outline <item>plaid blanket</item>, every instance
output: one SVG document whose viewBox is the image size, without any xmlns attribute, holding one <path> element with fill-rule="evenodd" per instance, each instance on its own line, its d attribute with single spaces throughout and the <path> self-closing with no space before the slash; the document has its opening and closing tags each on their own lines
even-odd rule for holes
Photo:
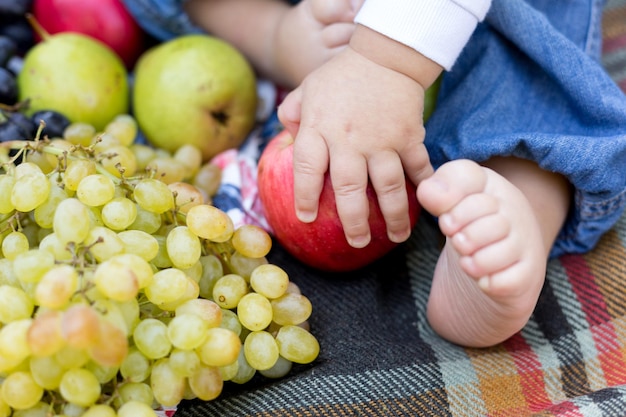
<svg viewBox="0 0 626 417">
<path fill-rule="evenodd" d="M 314 364 L 297 366 L 283 379 L 271 380 L 258 376 L 244 385 L 227 384 L 221 397 L 211 402 L 187 401 L 179 405 L 175 417 L 224 416 L 292 417 L 309 416 L 341 417 L 346 416 L 569 416 L 626 416 L 626 215 L 590 254 L 555 258 L 549 265 L 546 283 L 533 316 L 524 330 L 505 342 L 490 349 L 467 349 L 446 342 L 434 334 L 426 322 L 425 309 L 432 273 L 439 251 L 441 237 L 434 223 L 423 215 L 410 240 L 373 265 L 354 273 L 338 275 L 318 272 L 298 263 L 278 246 L 272 250 L 270 261 L 284 268 L 312 301 L 314 310 L 310 325 L 321 345 L 321 354 Z M 626 0 L 608 0 L 605 12 L 603 63 L 616 82 L 626 91 Z"/>
</svg>

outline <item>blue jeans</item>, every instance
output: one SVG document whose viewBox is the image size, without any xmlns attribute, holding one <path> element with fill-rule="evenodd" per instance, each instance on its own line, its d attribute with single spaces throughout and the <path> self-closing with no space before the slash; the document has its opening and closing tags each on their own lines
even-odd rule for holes
<svg viewBox="0 0 626 417">
<path fill-rule="evenodd" d="M 495 156 L 513 156 L 534 161 L 543 169 L 563 174 L 574 187 L 574 200 L 566 223 L 552 249 L 552 256 L 586 252 L 595 246 L 599 239 L 620 217 L 626 206 L 626 98 L 600 65 L 602 0 L 493 0 L 492 7 L 484 22 L 480 24 L 452 69 L 444 75 L 436 109 L 426 126 L 426 142 L 433 165 L 437 167 L 448 161 L 465 158 L 480 162 Z M 124 0 L 130 10 L 147 31 L 164 40 L 181 34 L 201 31 L 192 25 L 181 9 L 182 0 Z"/>
</svg>

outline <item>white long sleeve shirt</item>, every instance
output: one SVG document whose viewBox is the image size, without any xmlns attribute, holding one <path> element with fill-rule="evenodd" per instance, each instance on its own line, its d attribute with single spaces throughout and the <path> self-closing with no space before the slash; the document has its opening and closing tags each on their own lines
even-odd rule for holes
<svg viewBox="0 0 626 417">
<path fill-rule="evenodd" d="M 355 18 L 355 22 L 363 25 L 412 48 L 449 70 L 468 41 L 478 23 L 484 19 L 491 4 L 491 0 L 366 0 Z"/>
</svg>

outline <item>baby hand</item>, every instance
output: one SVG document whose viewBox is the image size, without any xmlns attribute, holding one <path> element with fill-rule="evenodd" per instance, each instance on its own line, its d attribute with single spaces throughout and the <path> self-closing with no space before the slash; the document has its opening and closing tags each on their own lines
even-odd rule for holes
<svg viewBox="0 0 626 417">
<path fill-rule="evenodd" d="M 433 174 L 428 155 L 423 143 L 425 132 L 422 121 L 424 89 L 418 82 L 402 73 L 374 62 L 349 46 L 308 76 L 298 88 L 288 95 L 279 108 L 280 120 L 295 138 L 294 147 L 294 172 L 296 212 L 301 221 L 310 222 L 316 218 L 324 174 L 329 170 L 335 194 L 338 213 L 348 242 L 355 247 L 365 247 L 371 239 L 368 221 L 369 208 L 365 190 L 369 180 L 375 189 L 380 207 L 385 219 L 390 240 L 397 242 L 405 241 L 411 233 L 404 173 L 415 184 Z"/>
</svg>

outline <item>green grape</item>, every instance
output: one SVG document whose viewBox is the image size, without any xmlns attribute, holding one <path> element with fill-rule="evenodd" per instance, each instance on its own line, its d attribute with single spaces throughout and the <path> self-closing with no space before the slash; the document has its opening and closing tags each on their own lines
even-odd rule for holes
<svg viewBox="0 0 626 417">
<path fill-rule="evenodd" d="M 288 360 L 281 356 L 279 356 L 275 364 L 271 368 L 264 370 L 259 371 L 260 374 L 268 378 L 276 379 L 281 378 L 285 376 L 289 373 L 292 368 L 292 362 Z"/>
<path fill-rule="evenodd" d="M 55 359 L 65 370 L 76 368 L 80 368 L 88 363 L 90 359 L 89 356 L 85 350 L 72 347 L 66 345 L 53 355 Z"/>
<path fill-rule="evenodd" d="M 11 193 L 15 183 L 15 178 L 13 175 L 3 174 L 0 177 L 0 214 L 7 214 L 13 212 L 15 207 L 11 199 Z"/>
<path fill-rule="evenodd" d="M 192 375 L 200 368 L 201 364 L 200 359 L 195 351 L 191 350 L 177 349 L 173 349 L 169 356 L 169 363 L 171 368 L 178 376 L 187 377 Z"/>
<path fill-rule="evenodd" d="M 14 260 L 18 254 L 24 253 L 29 250 L 30 245 L 29 244 L 28 239 L 24 233 L 16 231 L 13 231 L 4 237 L 2 241 L 2 253 L 4 257 L 10 260 Z"/>
<path fill-rule="evenodd" d="M 0 417 L 10 417 L 12 412 L 12 411 L 9 405 L 3 400 L 1 394 L 0 396 Z"/>
<path fill-rule="evenodd" d="M 221 184 L 222 176 L 222 171 L 220 167 L 213 163 L 206 163 L 200 167 L 200 168 L 193 178 L 191 183 L 207 194 L 207 196 L 212 196 L 216 194 Z"/>
<path fill-rule="evenodd" d="M 156 152 L 154 148 L 148 145 L 138 143 L 134 143 L 129 146 L 135 156 L 136 161 L 137 165 L 137 172 L 144 172 L 149 162 L 156 157 Z"/>
<path fill-rule="evenodd" d="M 211 205 L 204 204 L 191 207 L 187 213 L 186 220 L 187 225 L 194 234 L 202 238 L 215 242 L 225 242 L 230 239 L 234 231 L 234 225 L 230 217 L 223 211 Z"/>
<path fill-rule="evenodd" d="M 100 384 L 105 384 L 110 382 L 118 375 L 119 367 L 115 366 L 111 366 L 103 365 L 93 361 L 90 361 L 83 367 L 87 370 L 93 374 L 96 378 Z"/>
<path fill-rule="evenodd" d="M 100 317 L 96 311 L 90 306 L 86 304 L 74 304 L 63 312 L 61 320 L 61 332 L 68 346 L 75 349 L 82 349 L 90 347 L 98 342 L 98 336 L 100 329 Z"/>
<path fill-rule="evenodd" d="M 316 359 L 319 353 L 320 347 L 316 338 L 306 330 L 300 327 L 291 325 L 287 325 L 280 328 L 276 336 L 276 341 L 279 348 L 280 355 L 292 362 L 303 364 L 309 363 Z"/>
<path fill-rule="evenodd" d="M 115 197 L 115 185 L 112 179 L 102 174 L 91 174 L 83 178 L 79 183 L 76 190 L 76 197 L 84 204 L 88 206 L 97 207 L 103 205 Z"/>
<path fill-rule="evenodd" d="M 172 303 L 182 298 L 186 292 L 189 279 L 184 272 L 176 268 L 166 268 L 158 271 L 154 273 L 152 281 L 144 290 L 146 296 L 152 303 L 158 306 L 165 304 Z"/>
<path fill-rule="evenodd" d="M 83 242 L 86 238 L 91 228 L 91 223 L 87 207 L 79 200 L 75 198 L 67 198 L 59 203 L 53 218 L 53 228 L 54 232 L 61 243 L 66 244 L 70 242 L 79 243 Z"/>
<path fill-rule="evenodd" d="M 59 387 L 59 391 L 62 397 L 67 401 L 84 407 L 88 407 L 94 404 L 100 396 L 101 392 L 101 386 L 94 374 L 87 370 L 82 368 L 74 368 L 66 371 L 62 377 Z"/>
<path fill-rule="evenodd" d="M 253 290 L 258 293 L 270 299 L 274 299 L 282 296 L 286 292 L 289 282 L 289 278 L 287 274 L 283 269 L 276 265 L 270 264 L 265 264 L 257 267 L 253 270 L 250 276 L 250 283 Z"/>
<path fill-rule="evenodd" d="M 80 417 L 118 417 L 118 416 L 114 408 L 108 405 L 104 404 L 94 404 L 85 411 Z"/>
<path fill-rule="evenodd" d="M 151 235 L 155 233 L 161 228 L 162 224 L 162 219 L 160 214 L 145 210 L 138 205 L 137 206 L 137 214 L 135 220 L 127 229 L 133 230 L 137 230 L 142 231 Z"/>
<path fill-rule="evenodd" d="M 118 390 L 122 404 L 126 403 L 130 401 L 137 401 L 149 405 L 153 405 L 154 397 L 150 385 L 140 382 L 128 382 L 121 385 Z"/>
<path fill-rule="evenodd" d="M 200 259 L 202 247 L 201 248 L 201 243 L 197 235 L 193 234 L 187 226 L 177 226 L 168 233 L 166 240 L 166 248 L 169 258 L 172 262 L 174 267 L 181 269 L 188 269 Z"/>
<path fill-rule="evenodd" d="M 152 259 L 151 263 L 155 265 L 158 269 L 165 269 L 170 268 L 173 266 L 172 262 L 169 257 L 167 252 L 166 241 L 166 236 L 158 235 L 152 235 L 156 240 L 159 246 L 156 256 Z"/>
<path fill-rule="evenodd" d="M 188 180 L 192 178 L 196 175 L 202 164 L 203 158 L 201 150 L 196 146 L 189 144 L 183 144 L 173 153 L 173 158 L 181 164 L 185 168 L 185 172 L 184 179 Z"/>
<path fill-rule="evenodd" d="M 258 258 L 250 258 L 243 255 L 238 252 L 235 252 L 229 257 L 228 262 L 229 270 L 233 273 L 240 275 L 249 282 L 252 271 L 258 266 L 268 264 L 268 260 L 264 257 Z"/>
<path fill-rule="evenodd" d="M 98 265 L 94 275 L 94 280 L 96 287 L 104 296 L 117 301 L 126 301 L 136 297 L 139 291 L 139 283 L 133 270 L 125 264 L 116 261 L 115 258 L 111 258 Z"/>
<path fill-rule="evenodd" d="M 118 409 L 117 413 L 117 417 L 157 417 L 156 412 L 152 408 L 152 407 L 142 402 L 134 401 L 130 401 L 125 403 Z"/>
<path fill-rule="evenodd" d="M 205 365 L 218 367 L 230 364 L 236 360 L 241 349 L 241 342 L 237 334 L 230 330 L 219 327 L 208 329 L 206 333 L 206 339 L 196 350 L 201 360 Z"/>
<path fill-rule="evenodd" d="M 180 315 L 176 315 L 168 324 L 167 335 L 173 346 L 180 349 L 192 350 L 200 346 L 204 341 L 206 337 L 206 332 L 209 328 L 208 323 L 199 316 L 191 314 L 182 314 Z"/>
<path fill-rule="evenodd" d="M 135 221 L 137 214 L 137 208 L 135 203 L 130 199 L 123 197 L 118 197 L 112 199 L 103 206 L 101 210 L 101 217 L 104 224 L 111 229 L 117 231 L 123 230 L 130 226 Z"/>
<path fill-rule="evenodd" d="M 273 313 L 273 321 L 280 325 L 297 325 L 306 321 L 310 316 L 312 312 L 312 305 L 309 299 L 305 295 L 290 293 L 284 295 L 271 301 Z"/>
<path fill-rule="evenodd" d="M 104 366 L 119 367 L 128 353 L 128 338 L 125 332 L 117 326 L 103 319 L 100 324 L 97 343 L 88 347 L 88 353 L 90 358 L 97 363 Z"/>
<path fill-rule="evenodd" d="M 131 115 L 125 114 L 121 114 L 117 116 L 105 126 L 104 132 L 114 136 L 114 137 L 118 139 L 121 144 L 127 147 L 134 143 L 138 130 L 138 126 L 136 120 Z"/>
<path fill-rule="evenodd" d="M 237 359 L 238 365 L 237 374 L 229 380 L 238 384 L 244 384 L 251 380 L 254 376 L 256 374 L 256 370 L 252 367 L 250 365 L 245 358 L 245 354 L 242 348 Z"/>
<path fill-rule="evenodd" d="M 240 336 L 242 332 L 242 326 L 237 315 L 234 311 L 226 309 L 222 309 L 221 312 L 222 320 L 221 318 L 220 327 L 226 329 L 227 329 L 233 332 L 238 336 Z"/>
<path fill-rule="evenodd" d="M 95 127 L 87 123 L 83 122 L 73 122 L 65 128 L 63 134 L 63 138 L 69 142 L 75 145 L 81 145 L 86 147 L 90 145 L 92 139 L 96 133 Z"/>
<path fill-rule="evenodd" d="M 21 361 L 25 359 L 30 355 L 30 351 L 27 339 L 27 334 L 33 319 L 27 318 L 6 323 L 0 330 L 0 355 L 6 358 L 18 361 Z"/>
<path fill-rule="evenodd" d="M 159 214 L 171 210 L 175 207 L 174 197 L 171 191 L 166 184 L 158 180 L 149 178 L 141 179 L 135 186 L 134 193 L 134 199 L 141 208 L 148 211 Z"/>
<path fill-rule="evenodd" d="M 84 244 L 89 247 L 89 254 L 93 256 L 98 262 L 103 262 L 115 256 L 123 253 L 125 249 L 124 244 L 115 231 L 103 226 L 96 226 L 89 230 L 87 236 L 84 240 Z"/>
<path fill-rule="evenodd" d="M 97 132 L 95 136 L 91 139 L 91 146 L 97 155 L 98 154 L 105 152 L 109 149 L 115 146 L 120 146 L 121 142 L 117 138 L 111 134 L 104 132 Z"/>
<path fill-rule="evenodd" d="M 246 338 L 244 344 L 244 351 L 245 357 L 249 365 L 257 370 L 266 370 L 274 366 L 278 359 L 279 355 L 279 351 L 278 346 L 273 336 L 269 333 L 265 331 L 252 331 Z"/>
<path fill-rule="evenodd" d="M 115 262 L 127 266 L 134 275 L 140 289 L 144 288 L 152 282 L 154 273 L 153 269 L 147 261 L 140 256 L 132 252 L 128 253 L 122 253 L 109 258 L 110 261 Z"/>
<path fill-rule="evenodd" d="M 183 398 L 187 382 L 185 378 L 177 375 L 172 369 L 169 363 L 169 359 L 165 358 L 155 362 L 153 366 L 150 382 L 154 397 L 157 402 L 165 406 L 177 406 Z M 131 417 L 138 417 L 134 415 Z"/>
<path fill-rule="evenodd" d="M 170 156 L 157 156 L 148 163 L 146 170 L 153 172 L 153 176 L 166 184 L 183 181 L 187 172 L 184 162 L 179 161 Z"/>
<path fill-rule="evenodd" d="M 186 214 L 191 207 L 205 203 L 205 199 L 203 193 L 196 187 L 190 184 L 183 182 L 174 182 L 167 185 L 175 196 L 175 204 L 178 211 Z"/>
<path fill-rule="evenodd" d="M 219 367 L 218 368 L 223 381 L 228 381 L 235 377 L 237 375 L 239 362 L 235 361 L 231 364 Z"/>
<path fill-rule="evenodd" d="M 29 368 L 33 378 L 37 384 L 46 390 L 56 390 L 59 386 L 62 377 L 66 369 L 61 366 L 54 356 L 31 356 L 29 359 Z"/>
<path fill-rule="evenodd" d="M 141 382 L 147 380 L 151 372 L 151 362 L 137 347 L 133 346 L 129 350 L 120 367 L 120 373 L 124 380 L 131 382 Z"/>
<path fill-rule="evenodd" d="M 141 352 L 145 356 L 150 359 L 156 359 L 163 358 L 168 355 L 171 350 L 172 346 L 167 334 L 167 325 L 159 320 L 151 318 L 147 318 L 139 322 L 133 332 L 133 340 L 136 346 Z"/>
<path fill-rule="evenodd" d="M 34 283 L 39 282 L 47 271 L 54 266 L 55 262 L 53 254 L 47 251 L 38 248 L 36 249 L 31 249 L 17 254 L 13 260 L 13 271 L 15 275 L 21 282 L 30 283 Z"/>
<path fill-rule="evenodd" d="M 37 171 L 26 174 L 21 176 L 17 176 L 13 187 L 11 191 L 11 202 L 17 211 L 28 212 L 34 209 L 45 202 L 49 195 L 50 191 L 50 183 L 44 173 L 37 167 Z"/>
<path fill-rule="evenodd" d="M 33 213 L 35 222 L 39 227 L 51 229 L 53 225 L 54 214 L 56 211 L 59 203 L 70 196 L 67 191 L 56 184 L 51 184 L 49 196 L 42 204 L 35 208 Z"/>
<path fill-rule="evenodd" d="M 186 285 L 185 290 L 181 297 L 171 302 L 159 305 L 160 308 L 165 311 L 175 311 L 176 308 L 187 301 L 197 298 L 199 295 L 199 287 L 197 283 L 193 280 L 185 275 L 186 279 Z"/>
<path fill-rule="evenodd" d="M 96 299 L 91 302 L 91 307 L 98 313 L 100 318 L 106 321 L 123 332 L 126 337 L 130 334 L 131 330 L 127 324 L 127 320 L 122 312 L 121 303 L 109 297 L 103 296 L 105 297 Z M 132 298 L 131 300 L 136 300 L 136 298 Z"/>
<path fill-rule="evenodd" d="M 137 168 L 137 164 L 133 152 L 127 147 L 121 144 L 108 146 L 98 153 L 97 157 L 100 159 L 100 163 L 105 170 L 115 177 L 121 178 L 122 176 L 129 177 L 135 175 Z"/>
<path fill-rule="evenodd" d="M 0 389 L 0 393 L 5 402 L 12 408 L 16 410 L 21 410 L 28 409 L 35 406 L 39 402 L 43 396 L 43 390 L 36 382 L 30 372 L 22 371 L 18 371 L 9 374 L 4 380 Z"/>
<path fill-rule="evenodd" d="M 251 258 L 261 258 L 266 256 L 269 252 L 272 245 L 272 241 L 270 235 L 264 230 L 258 226 L 254 225 L 242 225 L 234 231 L 232 238 L 232 244 L 235 250 L 245 256 Z"/>
<path fill-rule="evenodd" d="M 239 320 L 243 326 L 252 331 L 256 331 L 265 329 L 271 323 L 273 314 L 271 303 L 267 298 L 260 294 L 252 292 L 247 294 L 241 298 L 237 308 L 237 313 Z"/>
<path fill-rule="evenodd" d="M 78 289 L 79 285 L 79 279 L 77 270 L 69 265 L 65 265 L 61 264 L 50 268 L 42 277 L 35 290 L 35 300 L 37 305 L 53 309 L 60 309 L 69 303 L 72 296 Z"/>
<path fill-rule="evenodd" d="M 118 233 L 118 236 L 124 245 L 124 252 L 130 254 L 134 254 L 149 262 L 158 254 L 159 248 L 158 240 L 150 234 L 140 230 L 125 230 Z"/>
<path fill-rule="evenodd" d="M 21 287 L 21 283 L 15 274 L 13 270 L 13 261 L 6 258 L 0 258 L 0 285 L 9 285 L 17 287 Z"/>
<path fill-rule="evenodd" d="M 188 277 L 194 281 L 194 282 L 199 283 L 201 278 L 202 278 L 202 265 L 199 260 L 198 261 L 194 263 L 191 267 L 183 269 L 183 270 Z"/>
<path fill-rule="evenodd" d="M 97 173 L 96 164 L 93 160 L 85 159 L 69 160 L 63 176 L 63 182 L 67 190 L 76 191 L 81 181 L 86 177 Z"/>
<path fill-rule="evenodd" d="M 200 294 L 203 298 L 211 299 L 215 282 L 224 275 L 223 266 L 219 258 L 211 254 L 209 255 L 200 256 L 200 262 L 202 266 L 202 275 L 199 282 Z"/>
<path fill-rule="evenodd" d="M 214 302 L 210 300 L 201 298 L 196 298 L 187 301 L 178 306 L 175 310 L 175 315 L 177 316 L 187 314 L 196 315 L 206 322 L 208 328 L 220 326 L 222 319 L 222 309 Z"/>
<path fill-rule="evenodd" d="M 33 302 L 26 292 L 20 288 L 7 285 L 0 285 L 0 323 L 6 324 L 10 322 L 31 317 L 34 310 L 34 306 Z"/>
<path fill-rule="evenodd" d="M 213 288 L 212 298 L 219 306 L 225 309 L 232 309 L 236 307 L 243 296 L 248 293 L 248 285 L 244 278 L 235 274 L 227 274 L 217 280 Z"/>
<path fill-rule="evenodd" d="M 219 369 L 216 367 L 201 365 L 200 368 L 187 380 L 192 391 L 200 400 L 207 401 L 213 400 L 221 394 L 223 387 L 223 381 Z"/>
<path fill-rule="evenodd" d="M 34 318 L 27 335 L 27 339 L 29 347 L 29 351 L 35 356 L 50 356 L 55 354 L 65 346 L 65 341 L 62 334 L 60 325 L 61 321 L 61 312 L 56 310 L 40 310 Z"/>
<path fill-rule="evenodd" d="M 54 232 L 45 236 L 41 241 L 39 245 L 39 250 L 47 251 L 51 253 L 57 261 L 69 261 L 72 257 L 72 253 L 68 249 L 67 245 L 60 241 Z"/>
</svg>

